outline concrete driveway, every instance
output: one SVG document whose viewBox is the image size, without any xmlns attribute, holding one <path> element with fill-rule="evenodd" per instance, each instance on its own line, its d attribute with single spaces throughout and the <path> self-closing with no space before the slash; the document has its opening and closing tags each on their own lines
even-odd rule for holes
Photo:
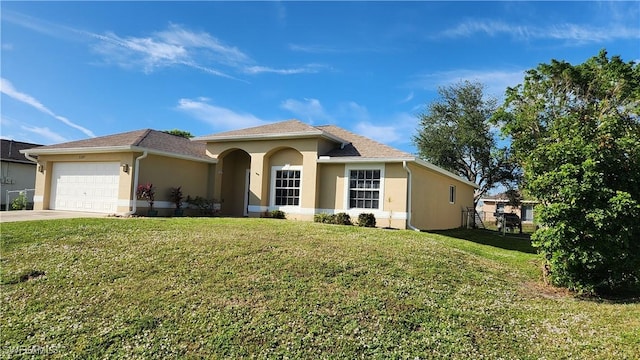
<svg viewBox="0 0 640 360">
<path fill-rule="evenodd" d="M 88 218 L 107 217 L 109 214 L 99 213 L 67 211 L 51 210 L 25 210 L 21 211 L 0 211 L 0 223 L 11 222 L 24 221 L 71 218 Z"/>
</svg>

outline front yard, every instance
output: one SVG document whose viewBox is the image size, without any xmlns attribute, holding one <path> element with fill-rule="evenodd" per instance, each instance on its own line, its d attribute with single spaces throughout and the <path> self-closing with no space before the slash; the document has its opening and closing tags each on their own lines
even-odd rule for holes
<svg viewBox="0 0 640 360">
<path fill-rule="evenodd" d="M 85 219 L 40 221 L 2 224 L 1 257 L 0 355 L 6 357 L 39 355 L 48 358 L 240 358 L 438 358 L 449 359 L 504 358 L 572 358 L 609 359 L 640 358 L 640 302 L 582 301 L 563 291 L 540 285 L 537 257 L 526 243 L 512 244 L 489 233 L 443 232 L 435 234 L 351 227 L 268 219 L 158 219 Z M 462 239 L 471 236 L 475 242 Z"/>
</svg>

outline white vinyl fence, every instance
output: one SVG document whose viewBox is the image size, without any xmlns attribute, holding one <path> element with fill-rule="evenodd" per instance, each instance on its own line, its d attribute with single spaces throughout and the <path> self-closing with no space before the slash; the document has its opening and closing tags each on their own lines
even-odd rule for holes
<svg viewBox="0 0 640 360">
<path fill-rule="evenodd" d="M 31 209 L 33 206 L 33 201 L 35 189 L 25 189 L 21 190 L 6 190 L 5 209 L 6 211 L 13 210 L 25 210 L 30 207 Z M 17 209 L 13 209 L 12 203 L 22 196 L 24 197 L 24 206 Z M 15 203 L 18 204 L 18 202 Z"/>
</svg>

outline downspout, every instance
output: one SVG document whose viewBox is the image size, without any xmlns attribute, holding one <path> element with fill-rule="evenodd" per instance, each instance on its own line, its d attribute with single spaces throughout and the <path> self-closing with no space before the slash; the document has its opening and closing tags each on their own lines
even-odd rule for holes
<svg viewBox="0 0 640 360">
<path fill-rule="evenodd" d="M 137 204 L 136 191 L 138 187 L 139 177 L 139 171 L 138 171 L 140 160 L 146 158 L 148 154 L 148 150 L 145 150 L 143 154 L 135 159 L 135 166 L 133 167 L 134 175 L 134 184 L 132 196 L 132 207 L 131 211 L 127 212 L 125 215 L 129 216 L 135 214 L 137 210 Z"/>
<path fill-rule="evenodd" d="M 411 224 L 412 204 L 412 173 L 410 169 L 407 164 L 407 161 L 403 161 L 403 168 L 407 171 L 408 175 L 407 194 L 408 194 L 407 199 L 407 227 L 415 231 L 419 231 L 421 230 L 415 227 Z"/>
<path fill-rule="evenodd" d="M 22 154 L 29 160 L 32 161 L 37 164 L 38 164 L 38 160 L 30 155 L 30 154 L 26 152 Z"/>
</svg>

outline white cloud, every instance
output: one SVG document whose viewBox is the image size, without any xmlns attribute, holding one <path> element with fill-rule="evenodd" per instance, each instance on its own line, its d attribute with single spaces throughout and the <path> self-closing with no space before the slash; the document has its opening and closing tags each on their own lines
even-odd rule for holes
<svg viewBox="0 0 640 360">
<path fill-rule="evenodd" d="M 589 25 L 583 25 L 568 23 L 555 24 L 550 26 L 545 27 L 509 24 L 501 21 L 483 20 L 471 20 L 457 25 L 440 33 L 439 36 L 451 38 L 469 37 L 479 33 L 482 33 L 492 37 L 504 34 L 509 35 L 517 39 L 529 40 L 532 39 L 544 39 L 565 40 L 570 41 L 575 44 L 590 43 L 600 43 L 617 39 L 640 39 L 640 32 L 637 27 L 627 27 L 622 24 L 618 23 L 605 27 L 597 27 Z"/>
<path fill-rule="evenodd" d="M 300 67 L 290 68 L 277 68 L 266 66 L 256 65 L 254 60 L 236 47 L 228 45 L 206 32 L 195 32 L 175 24 L 170 24 L 166 30 L 153 33 L 146 37 L 122 37 L 111 32 L 103 34 L 87 33 L 86 34 L 101 41 L 94 45 L 94 50 L 105 58 L 107 62 L 114 63 L 124 68 L 141 68 L 145 73 L 150 73 L 158 69 L 174 66 L 187 66 L 214 75 L 239 80 L 228 73 L 232 71 L 248 74 L 272 73 L 282 75 L 289 75 L 305 73 L 316 73 L 326 67 L 318 64 L 308 64 Z M 225 67 L 226 71 L 220 70 Z"/>
<path fill-rule="evenodd" d="M 49 140 L 53 143 L 63 143 L 69 141 L 65 137 L 53 131 L 46 127 L 24 126 L 24 124 L 21 128 L 26 131 L 36 134 L 44 138 Z"/>
<path fill-rule="evenodd" d="M 302 67 L 292 68 L 286 69 L 279 69 L 262 66 L 248 66 L 244 68 L 245 72 L 250 74 L 269 73 L 273 73 L 282 75 L 286 75 L 308 73 L 317 73 L 323 68 L 325 68 L 325 66 L 317 64 L 309 64 Z"/>
<path fill-rule="evenodd" d="M 24 103 L 36 109 L 41 112 L 51 116 L 68 126 L 78 130 L 90 137 L 95 137 L 95 134 L 90 130 L 74 123 L 65 117 L 58 115 L 38 101 L 38 100 L 27 94 L 20 92 L 14 88 L 11 82 L 4 78 L 1 78 L 0 83 L 0 92 L 14 99 Z"/>
<path fill-rule="evenodd" d="M 413 100 L 414 96 L 414 92 L 413 91 L 411 92 L 406 96 L 408 97 L 406 97 L 399 102 L 401 103 L 406 103 L 412 100 Z"/>
<path fill-rule="evenodd" d="M 354 101 L 348 101 L 340 105 L 339 113 L 341 118 L 345 118 L 352 122 L 354 121 L 363 122 L 368 122 L 371 118 L 368 111 L 366 107 L 359 104 Z"/>
<path fill-rule="evenodd" d="M 184 112 L 197 119 L 205 122 L 213 126 L 215 130 L 223 131 L 227 130 L 244 128 L 263 125 L 268 122 L 258 118 L 252 114 L 244 113 L 239 113 L 229 109 L 210 104 L 206 98 L 190 99 L 183 98 L 178 101 L 177 109 Z"/>
<path fill-rule="evenodd" d="M 361 135 L 375 140 L 386 144 L 393 143 L 399 141 L 401 138 L 395 126 L 389 125 L 375 125 L 369 122 L 361 122 L 356 125 L 354 129 L 357 133 Z"/>
<path fill-rule="evenodd" d="M 2 43 L 1 48 L 4 51 L 10 51 L 14 48 L 12 43 Z"/>
<path fill-rule="evenodd" d="M 384 119 L 379 120 L 375 122 L 369 121 L 360 121 L 355 125 L 354 130 L 361 135 L 365 136 L 386 144 L 410 144 L 418 124 L 418 120 L 416 116 L 407 113 L 401 112 Z"/>
<path fill-rule="evenodd" d="M 282 108 L 289 111 L 303 120 L 312 123 L 316 123 L 319 121 L 323 121 L 334 122 L 333 117 L 328 114 L 318 99 L 306 99 L 305 97 L 304 101 L 300 101 L 293 99 L 288 99 L 282 102 L 280 106 Z"/>
<path fill-rule="evenodd" d="M 153 32 L 144 36 L 127 36 L 110 32 L 98 33 L 55 24 L 15 12 L 7 11 L 2 14 L 2 19 L 49 36 L 77 41 L 98 40 L 92 44 L 92 49 L 103 58 L 106 63 L 130 69 L 140 69 L 147 73 L 174 66 L 186 66 L 213 75 L 240 80 L 229 74 L 235 72 L 250 74 L 273 73 L 283 75 L 292 75 L 304 73 L 316 73 L 327 67 L 313 63 L 293 68 L 283 68 L 261 65 L 237 47 L 226 44 L 221 40 L 204 31 L 194 31 L 178 24 L 171 24 L 164 30 Z M 286 9 L 282 4 L 276 6 L 281 22 L 286 20 Z"/>
<path fill-rule="evenodd" d="M 459 70 L 453 70 L 419 75 L 408 85 L 430 90 L 436 90 L 440 87 L 455 84 L 467 80 L 473 82 L 478 82 L 485 85 L 485 94 L 493 96 L 497 98 L 502 98 L 507 88 L 518 85 L 524 81 L 525 71 L 521 70 L 506 71 L 502 70 L 489 70 L 485 71 L 479 70 L 457 69 Z"/>
</svg>

